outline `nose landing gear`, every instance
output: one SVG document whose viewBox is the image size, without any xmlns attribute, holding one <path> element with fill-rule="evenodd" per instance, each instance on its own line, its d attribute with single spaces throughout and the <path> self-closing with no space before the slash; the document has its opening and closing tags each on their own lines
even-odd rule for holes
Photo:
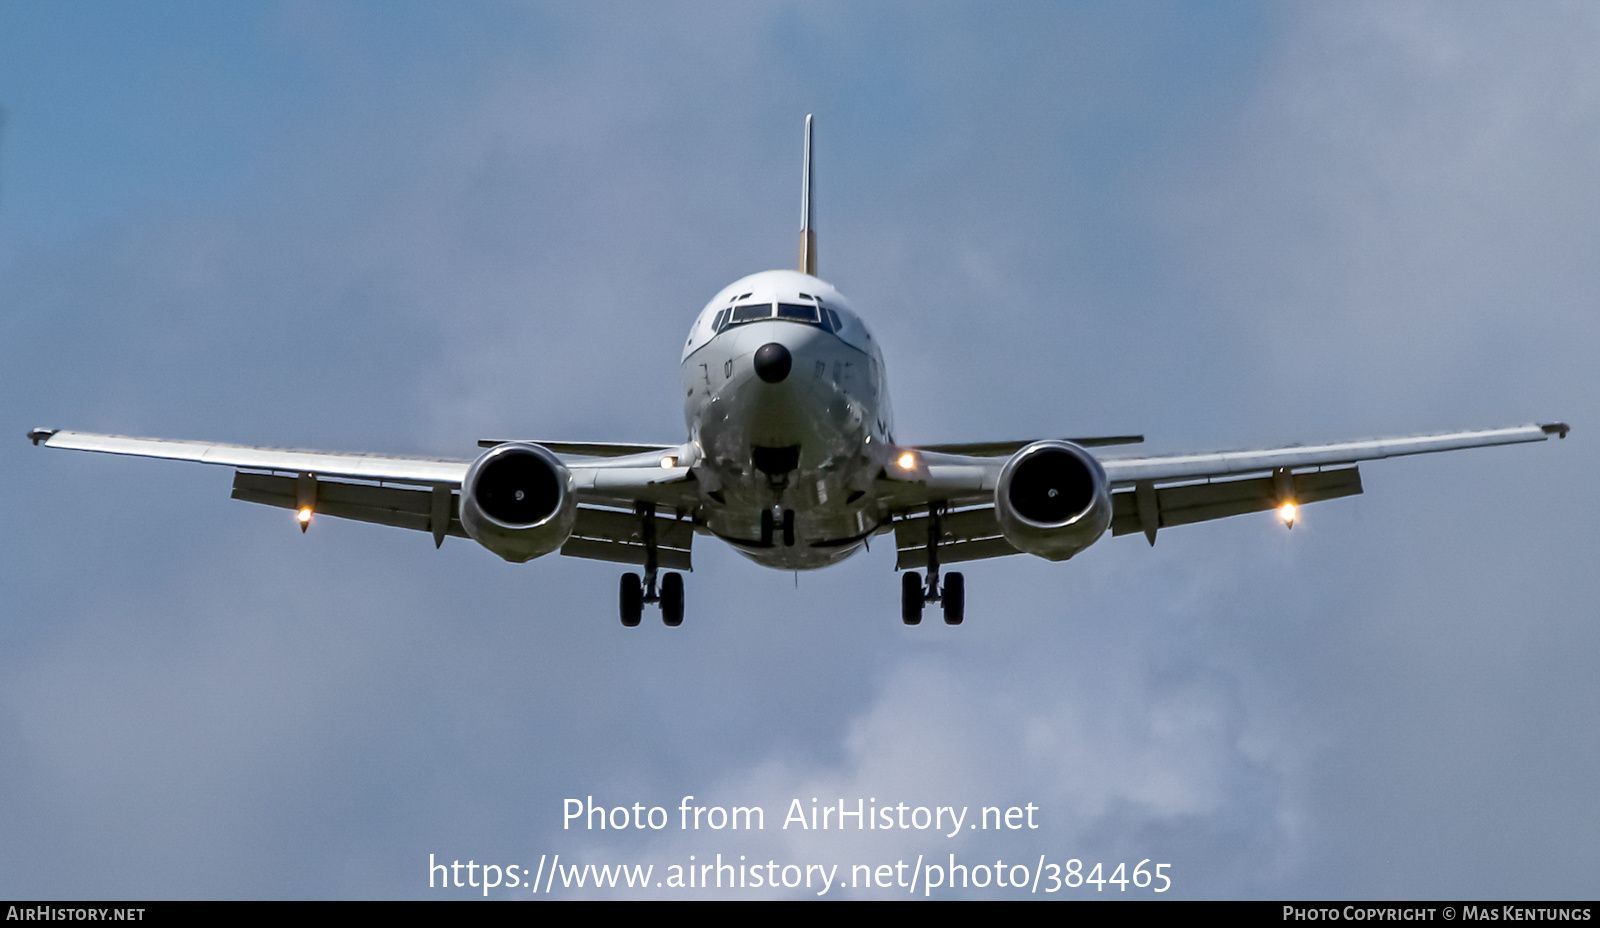
<svg viewBox="0 0 1600 928">
<path fill-rule="evenodd" d="M 772 547 L 780 525 L 778 517 L 773 510 L 762 510 L 760 518 L 760 542 L 763 547 Z M 791 509 L 783 509 L 781 519 L 781 539 L 784 547 L 793 547 L 796 542 L 795 512 Z"/>
</svg>

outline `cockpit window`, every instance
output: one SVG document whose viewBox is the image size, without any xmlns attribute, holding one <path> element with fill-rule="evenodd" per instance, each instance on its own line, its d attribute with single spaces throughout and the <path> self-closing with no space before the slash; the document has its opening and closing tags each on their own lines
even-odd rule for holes
<svg viewBox="0 0 1600 928">
<path fill-rule="evenodd" d="M 732 315 L 729 320 L 729 324 L 737 324 L 771 318 L 772 312 L 772 304 L 768 303 L 744 304 L 733 307 Z"/>
<path fill-rule="evenodd" d="M 820 304 L 809 304 L 786 302 L 773 303 L 751 303 L 735 305 L 718 311 L 711 324 L 713 331 L 720 333 L 728 327 L 751 322 L 775 319 L 811 325 L 833 333 L 839 330 L 839 318 L 836 313 Z"/>
<path fill-rule="evenodd" d="M 795 303 L 787 303 L 779 302 L 777 306 L 777 318 L 782 319 L 802 322 L 815 323 L 819 321 L 817 308 L 815 306 Z"/>
</svg>

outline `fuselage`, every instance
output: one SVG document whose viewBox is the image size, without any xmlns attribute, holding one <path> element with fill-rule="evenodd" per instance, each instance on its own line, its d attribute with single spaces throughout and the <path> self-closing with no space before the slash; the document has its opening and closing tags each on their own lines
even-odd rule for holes
<svg viewBox="0 0 1600 928">
<path fill-rule="evenodd" d="M 871 486 L 893 453 L 892 422 L 881 351 L 848 301 L 826 282 L 801 272 L 774 270 L 745 277 L 720 291 L 698 315 L 684 348 L 681 373 L 690 441 L 700 449 L 697 465 L 705 527 L 759 563 L 779 569 L 815 569 L 834 563 L 854 552 L 888 517 Z"/>
</svg>

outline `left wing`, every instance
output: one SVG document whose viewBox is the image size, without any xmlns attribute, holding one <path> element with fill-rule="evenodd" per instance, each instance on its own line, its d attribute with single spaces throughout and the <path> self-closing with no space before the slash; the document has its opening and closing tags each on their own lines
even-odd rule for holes
<svg viewBox="0 0 1600 928">
<path fill-rule="evenodd" d="M 230 466 L 236 468 L 232 498 L 293 510 L 309 508 L 319 514 L 429 532 L 439 545 L 447 535 L 468 537 L 460 521 L 459 492 L 471 460 L 337 453 L 119 436 L 37 428 L 28 435 L 34 445 Z M 640 505 L 687 512 L 699 501 L 684 446 L 554 443 L 571 473 L 579 505 L 577 524 L 563 554 L 629 563 L 644 563 L 644 520 L 636 511 Z M 655 516 L 652 524 L 664 567 L 688 570 L 691 529 L 680 520 Z M 565 454 L 596 456 L 597 452 L 608 455 L 608 460 L 571 461 Z M 667 456 L 675 466 L 662 466 Z"/>
<path fill-rule="evenodd" d="M 1358 462 L 1399 456 L 1547 440 L 1552 434 L 1564 439 L 1570 428 L 1563 422 L 1509 428 L 1229 452 L 1131 457 L 1095 457 L 1103 467 L 1113 506 L 1110 530 L 1114 536 L 1142 531 L 1153 546 L 1158 529 L 1278 508 L 1287 501 L 1298 505 L 1362 493 Z M 930 531 L 941 562 L 946 563 L 1020 553 L 1003 535 L 994 512 L 994 495 L 1005 458 L 943 454 L 910 449 L 915 457 L 914 466 L 886 474 L 879 484 L 881 495 L 903 513 L 894 521 L 900 568 L 915 568 L 927 562 Z"/>
<path fill-rule="evenodd" d="M 1386 439 L 1376 439 L 1318 445 L 1216 453 L 1105 459 L 1101 461 L 1113 486 L 1131 486 L 1140 480 L 1163 481 L 1182 479 L 1208 479 L 1246 473 L 1288 468 L 1324 467 L 1399 456 L 1547 440 L 1552 433 L 1563 439 L 1571 429 L 1565 422 L 1490 430 L 1456 432 Z"/>
</svg>

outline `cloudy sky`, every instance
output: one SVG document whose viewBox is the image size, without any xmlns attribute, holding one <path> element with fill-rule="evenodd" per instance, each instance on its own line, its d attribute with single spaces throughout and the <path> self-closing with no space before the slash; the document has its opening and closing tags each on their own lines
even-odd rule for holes
<svg viewBox="0 0 1600 928">
<path fill-rule="evenodd" d="M 0 513 L 0 896 L 21 897 L 473 898 L 479 890 L 428 888 L 428 857 L 537 869 L 539 862 L 680 866 L 715 859 L 851 868 L 925 859 L 969 865 L 1167 863 L 1175 897 L 1594 897 L 1600 890 L 1599 537 L 1591 435 L 1599 425 L 1600 11 L 1591 4 L 664 4 L 50 3 L 0 2 Z M 1310 507 L 1291 533 L 1264 515 L 1099 543 L 1066 565 L 1021 556 L 969 567 L 967 625 L 902 628 L 888 544 L 818 574 L 772 573 L 702 539 L 682 629 L 619 627 L 615 567 L 554 557 L 512 566 L 472 543 L 323 518 L 303 537 L 286 512 L 230 501 L 228 469 L 32 449 L 22 437 L 33 426 L 296 447 L 468 457 L 481 436 L 677 442 L 685 434 L 674 368 L 684 331 L 705 300 L 737 276 L 794 262 L 802 117 L 815 112 L 820 272 L 854 300 L 883 344 L 903 442 L 1140 431 L 1155 450 L 1202 450 L 1568 420 L 1568 441 L 1367 464 L 1364 497 Z M 792 799 L 908 806 L 1037 806 L 1036 830 L 813 832 L 780 826 Z M 562 830 L 563 799 L 675 810 L 665 830 Z M 762 832 L 679 831 L 675 811 L 686 794 L 699 805 L 764 807 Z M 1063 888 L 1056 898 L 1152 892 Z M 1017 896 L 993 885 L 935 895 Z M 836 885 L 829 895 L 907 895 Z M 816 892 L 745 888 L 740 898 Z"/>
</svg>

